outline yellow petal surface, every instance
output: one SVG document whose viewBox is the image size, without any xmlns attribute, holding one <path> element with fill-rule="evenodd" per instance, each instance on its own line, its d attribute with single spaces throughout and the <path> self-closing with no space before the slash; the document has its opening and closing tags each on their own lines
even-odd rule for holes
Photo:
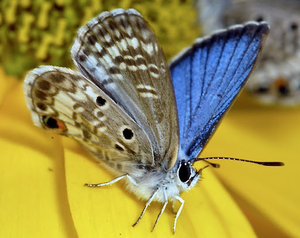
<svg viewBox="0 0 300 238">
<path fill-rule="evenodd" d="M 17 83 L 17 81 L 14 77 L 10 76 L 6 76 L 3 69 L 0 66 L 0 83 L 1 81 L 0 90 L 0 106 L 2 103 L 2 101 L 6 95 L 8 93 L 12 90 Z"/>
<path fill-rule="evenodd" d="M 139 215 L 145 202 L 139 201 L 125 190 L 121 183 L 107 188 L 87 188 L 82 185 L 87 182 L 94 183 L 110 180 L 112 176 L 100 167 L 78 144 L 68 139 L 64 139 L 65 149 L 63 149 L 60 136 L 49 133 L 33 126 L 28 111 L 25 106 L 22 84 L 18 83 L 5 94 L 0 109 L 0 144 L 1 152 L 0 177 L 1 185 L 0 202 L 1 206 L 0 219 L 0 237 L 98 237 L 102 236 L 111 237 L 143 237 L 147 236 L 152 237 L 173 236 L 172 229 L 174 217 L 169 206 L 152 234 L 150 231 L 162 204 L 153 203 L 139 224 L 135 227 L 130 227 Z M 182 195 L 185 205 L 177 224 L 176 237 L 198 236 L 205 237 L 254 237 L 255 235 L 251 226 L 231 196 L 213 173 L 211 168 L 204 169 L 203 178 L 199 185 L 191 191 Z M 199 163 L 199 168 L 205 165 Z"/>
<path fill-rule="evenodd" d="M 300 165 L 299 155 L 300 155 L 299 137 L 300 133 L 300 112 L 299 108 L 280 108 L 249 105 L 245 107 L 237 101 L 237 105 L 233 107 L 225 117 L 217 131 L 204 151 L 203 156 L 228 156 L 260 161 L 281 161 L 285 163 L 285 167 L 268 167 L 239 162 L 223 161 L 216 161 L 221 164 L 221 168 L 215 170 L 243 211 L 244 211 L 259 237 L 298 237 L 300 233 L 300 191 L 299 187 L 300 175 L 298 169 Z"/>
<path fill-rule="evenodd" d="M 42 130 L 33 126 L 29 113 L 25 106 L 23 91 L 23 85 L 19 82 L 15 81 L 15 85 L 4 92 L 5 98 L 3 98 L 0 108 L 0 148 L 1 152 L 0 169 L 0 237 L 69 237 L 77 237 L 70 214 L 66 193 L 66 191 L 63 162 L 63 150 L 61 146 L 61 140 L 59 136 L 52 136 L 46 133 Z M 2 74 L 0 78 L 1 85 L 6 83 L 7 78 Z"/>
</svg>

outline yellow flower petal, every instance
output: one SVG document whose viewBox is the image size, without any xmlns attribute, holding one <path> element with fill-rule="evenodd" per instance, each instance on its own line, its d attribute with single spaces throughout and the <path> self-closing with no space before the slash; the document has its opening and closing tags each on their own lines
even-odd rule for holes
<svg viewBox="0 0 300 238">
<path fill-rule="evenodd" d="M 1 190 L 0 195 L 1 212 L 0 213 L 0 237 L 76 237 L 76 233 L 71 218 L 66 193 L 63 162 L 62 158 L 63 152 L 59 137 L 55 135 L 55 138 L 32 125 L 31 119 L 28 111 L 25 106 L 22 83 L 15 83 L 15 87 L 6 92 L 0 110 L 0 146 L 1 150 L 0 171 Z"/>
<path fill-rule="evenodd" d="M 8 93 L 14 88 L 17 83 L 17 81 L 14 77 L 8 76 L 5 75 L 4 70 L 0 67 L 0 100 L 0 106 L 2 103 L 3 98 L 6 96 L 7 92 Z"/>
<path fill-rule="evenodd" d="M 236 200 L 250 220 L 256 232 L 260 237 L 264 236 L 270 237 L 281 234 L 283 236 L 294 237 L 300 235 L 300 207 L 299 203 L 300 197 L 300 192 L 298 188 L 298 181 L 300 181 L 300 173 L 297 171 L 300 164 L 298 157 L 300 153 L 299 141 L 300 129 L 299 123 L 300 119 L 300 113 L 299 108 L 279 108 L 257 107 L 242 108 L 239 106 L 233 108 L 226 116 L 204 152 L 203 156 L 229 156 L 260 161 L 281 161 L 285 163 L 285 167 L 267 167 L 237 162 L 224 161 L 220 162 L 221 168 L 215 171 L 234 196 Z M 218 145 L 218 152 L 215 151 Z"/>
</svg>

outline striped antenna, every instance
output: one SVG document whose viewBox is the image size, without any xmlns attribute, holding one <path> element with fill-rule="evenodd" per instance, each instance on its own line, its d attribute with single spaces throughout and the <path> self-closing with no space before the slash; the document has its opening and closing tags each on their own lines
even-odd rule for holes
<svg viewBox="0 0 300 238">
<path fill-rule="evenodd" d="M 208 163 L 215 168 L 219 168 L 220 167 L 219 164 L 212 163 L 206 160 L 230 160 L 244 162 L 252 163 L 261 165 L 266 166 L 284 166 L 284 163 L 282 162 L 270 162 L 256 161 L 243 159 L 228 157 L 207 157 L 203 158 L 194 158 L 189 161 L 192 163 L 199 161 L 204 161 Z"/>
</svg>

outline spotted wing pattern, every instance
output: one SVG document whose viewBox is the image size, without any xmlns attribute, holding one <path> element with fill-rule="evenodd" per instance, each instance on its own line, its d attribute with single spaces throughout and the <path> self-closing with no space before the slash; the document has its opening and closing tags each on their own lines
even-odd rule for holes
<svg viewBox="0 0 300 238">
<path fill-rule="evenodd" d="M 152 150 L 148 138 L 137 124 L 117 105 L 100 89 L 80 74 L 72 70 L 64 68 L 49 66 L 42 66 L 31 71 L 26 77 L 24 87 L 27 105 L 30 108 L 33 120 L 36 125 L 45 129 L 51 130 L 75 139 L 85 146 L 92 153 L 111 167 L 116 169 L 120 172 L 127 173 L 134 171 L 138 172 L 137 168 L 142 165 L 152 165 L 153 161 L 152 154 Z M 118 118 L 116 121 L 112 118 Z"/>
<path fill-rule="evenodd" d="M 90 21 L 83 27 L 79 30 L 77 38 L 71 51 L 75 63 L 81 72 L 92 82 L 100 88 L 115 102 L 139 125 L 149 138 L 153 149 L 154 165 L 162 165 L 167 169 L 171 168 L 177 159 L 178 143 L 178 129 L 177 114 L 174 94 L 169 71 L 163 52 L 157 41 L 156 37 L 148 24 L 137 11 L 132 9 L 125 11 L 121 8 L 113 11 L 103 13 Z"/>
</svg>

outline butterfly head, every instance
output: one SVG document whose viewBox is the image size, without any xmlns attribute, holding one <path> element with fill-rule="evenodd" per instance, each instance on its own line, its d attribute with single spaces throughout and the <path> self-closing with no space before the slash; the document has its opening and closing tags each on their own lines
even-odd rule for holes
<svg viewBox="0 0 300 238">
<path fill-rule="evenodd" d="M 195 186 L 200 178 L 203 170 L 208 167 L 211 166 L 214 168 L 218 168 L 221 166 L 218 164 L 207 161 L 210 160 L 228 160 L 244 162 L 252 163 L 261 165 L 266 166 L 282 166 L 285 164 L 281 162 L 271 162 L 255 161 L 236 158 L 226 157 L 207 157 L 205 158 L 194 158 L 187 160 L 181 160 L 177 170 L 177 176 L 180 182 L 182 191 L 183 190 L 187 190 Z M 204 161 L 209 164 L 198 170 L 197 171 L 193 164 L 198 161 Z"/>
<path fill-rule="evenodd" d="M 208 165 L 198 170 L 193 166 L 193 161 L 189 160 L 187 161 L 181 161 L 181 162 L 177 170 L 177 176 L 180 182 L 181 188 L 185 191 L 195 186 L 199 180 L 201 176 L 203 169 L 204 169 L 208 167 Z"/>
<path fill-rule="evenodd" d="M 195 186 L 200 177 L 200 173 L 195 169 L 189 161 L 181 161 L 177 171 L 177 175 L 179 180 L 182 184 L 182 187 L 186 189 L 185 190 L 191 187 Z"/>
<path fill-rule="evenodd" d="M 176 182 L 177 188 L 178 186 L 181 191 L 185 191 L 195 186 L 199 180 L 201 176 L 202 170 L 207 167 L 207 166 L 198 170 L 193 166 L 194 162 L 194 160 L 189 158 L 185 155 L 181 149 L 179 150 L 178 161 L 177 166 L 175 166 L 176 170 L 177 184 Z"/>
</svg>

